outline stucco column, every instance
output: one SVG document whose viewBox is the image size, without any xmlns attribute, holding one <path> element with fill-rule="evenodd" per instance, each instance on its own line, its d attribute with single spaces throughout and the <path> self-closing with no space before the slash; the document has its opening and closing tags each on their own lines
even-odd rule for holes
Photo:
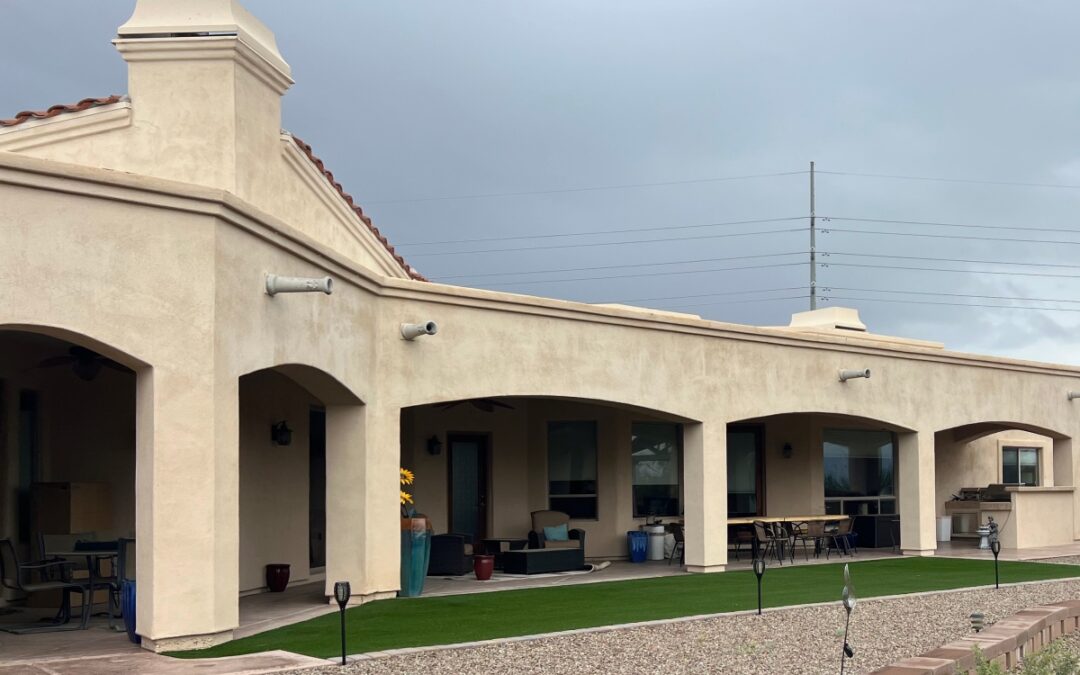
<svg viewBox="0 0 1080 675">
<path fill-rule="evenodd" d="M 724 570 L 727 560 L 727 481 L 726 424 L 722 422 L 684 425 L 684 504 L 686 563 L 686 570 L 693 572 L 718 572 Z"/>
<path fill-rule="evenodd" d="M 398 487 L 398 468 L 400 449 L 398 410 L 388 411 L 361 405 L 340 405 L 327 407 L 326 558 L 325 594 L 332 597 L 334 582 L 350 581 L 354 603 L 393 596 L 399 587 L 400 529 L 399 497 L 394 492 Z"/>
<path fill-rule="evenodd" d="M 1078 486 L 1077 473 L 1080 467 L 1073 457 L 1074 444 L 1071 438 L 1063 438 L 1053 440 L 1053 469 L 1055 486 Z M 1076 493 L 1074 493 L 1073 504 L 1074 509 L 1073 520 L 1073 540 L 1080 539 L 1080 500 L 1076 500 Z"/>
<path fill-rule="evenodd" d="M 901 549 L 904 554 L 925 556 L 933 555 L 936 549 L 935 514 L 936 487 L 935 482 L 935 435 L 931 432 L 910 432 L 899 434 L 899 468 L 898 473 L 900 518 L 901 522 Z"/>
<path fill-rule="evenodd" d="M 137 373 L 136 456 L 136 492 L 137 626 L 145 648 L 158 651 L 205 647 L 230 639 L 238 621 L 238 392 L 236 380 L 215 382 L 212 368 L 201 370 L 190 363 L 185 367 L 143 369 Z"/>
</svg>

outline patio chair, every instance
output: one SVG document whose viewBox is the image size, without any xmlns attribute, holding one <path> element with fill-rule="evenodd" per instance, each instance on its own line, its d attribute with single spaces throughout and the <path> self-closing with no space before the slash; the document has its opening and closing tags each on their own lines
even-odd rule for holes
<svg viewBox="0 0 1080 675">
<path fill-rule="evenodd" d="M 753 531 L 740 526 L 736 526 L 733 534 L 734 546 L 734 553 L 736 561 L 740 560 L 739 553 L 743 546 L 753 547 L 754 535 Z"/>
<path fill-rule="evenodd" d="M 816 558 L 819 554 L 825 537 L 824 528 L 824 522 L 820 521 L 809 521 L 801 523 L 794 523 L 796 529 L 794 530 L 793 553 L 793 559 L 795 546 L 801 541 L 804 552 L 804 559 L 808 561 L 808 543 L 812 542 Z"/>
<path fill-rule="evenodd" d="M 108 623 L 110 629 L 115 627 L 115 619 L 120 613 L 120 598 L 121 582 L 118 559 L 120 554 L 120 541 L 76 541 L 73 551 L 99 552 L 116 554 L 109 558 L 109 570 L 107 574 L 102 572 L 102 562 L 103 558 L 94 556 L 88 559 L 93 567 L 93 575 L 83 584 L 90 593 L 90 604 L 92 609 L 93 601 L 93 591 L 100 589 L 105 590 L 107 594 L 106 598 Z"/>
<path fill-rule="evenodd" d="M 529 548 L 585 548 L 585 531 L 577 528 L 569 529 L 569 515 L 563 512 L 548 510 L 540 510 L 531 513 L 532 529 L 528 534 Z M 544 527 L 558 527 L 566 524 L 568 537 L 566 541 L 559 541 L 549 540 L 544 533 Z"/>
<path fill-rule="evenodd" d="M 767 524 L 762 521 L 753 521 L 754 533 L 758 548 L 758 554 L 761 559 L 767 558 L 771 549 L 776 555 L 779 563 L 782 567 L 782 554 L 779 546 L 780 542 L 775 537 L 771 524 Z"/>
<path fill-rule="evenodd" d="M 79 592 L 82 602 L 80 628 L 85 628 L 89 617 L 88 592 L 84 586 L 70 579 L 71 562 L 59 560 L 25 564 L 20 563 L 15 547 L 11 539 L 0 539 L 0 587 L 28 595 L 39 592 L 61 591 L 63 595 L 62 604 L 52 622 L 48 626 L 30 625 L 5 627 L 0 630 L 17 634 L 74 629 L 69 627 L 57 628 L 58 625 L 69 623 L 71 616 L 70 593 Z M 30 580 L 35 572 L 40 580 L 36 582 Z"/>
<path fill-rule="evenodd" d="M 685 545 L 683 525 L 676 523 L 672 523 L 667 526 L 674 538 L 675 542 L 669 561 L 669 566 L 676 557 L 676 553 L 679 553 L 680 564 L 685 564 Z"/>
<path fill-rule="evenodd" d="M 888 519 L 887 524 L 892 548 L 892 552 L 896 553 L 900 546 L 900 520 L 898 516 L 895 516 Z"/>
</svg>

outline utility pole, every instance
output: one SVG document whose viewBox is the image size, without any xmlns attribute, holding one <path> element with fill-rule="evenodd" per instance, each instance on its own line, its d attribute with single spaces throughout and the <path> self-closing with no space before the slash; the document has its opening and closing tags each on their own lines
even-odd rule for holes
<svg viewBox="0 0 1080 675">
<path fill-rule="evenodd" d="M 810 310 L 817 310 L 816 267 L 816 224 L 815 201 L 815 174 L 814 169 L 816 164 L 811 160 L 809 173 L 810 185 Z"/>
</svg>

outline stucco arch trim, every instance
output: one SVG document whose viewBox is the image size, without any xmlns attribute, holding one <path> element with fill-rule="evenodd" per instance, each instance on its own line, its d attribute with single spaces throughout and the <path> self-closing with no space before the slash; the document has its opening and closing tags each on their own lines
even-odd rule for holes
<svg viewBox="0 0 1080 675">
<path fill-rule="evenodd" d="M 151 367 L 149 362 L 132 354 L 130 351 L 116 346 L 112 343 L 73 329 L 57 325 L 22 323 L 6 323 L 0 325 L 0 335 L 4 332 L 23 332 L 43 335 L 65 341 L 91 350 L 134 371 L 137 371 Z"/>
<path fill-rule="evenodd" d="M 597 397 L 545 393 L 541 394 L 516 393 L 512 394 L 490 393 L 463 396 L 429 396 L 422 399 L 411 400 L 401 405 L 402 409 L 447 403 L 453 403 L 479 399 L 497 399 L 511 402 L 515 400 L 548 400 L 613 407 L 652 416 L 660 416 L 684 423 L 699 423 L 701 420 L 673 410 L 659 408 L 646 402 L 634 402 Z"/>
<path fill-rule="evenodd" d="M 803 416 L 814 416 L 834 420 L 838 423 L 855 423 L 880 427 L 898 433 L 907 433 L 916 431 L 915 425 L 887 420 L 867 414 L 863 415 L 856 414 L 846 411 L 833 411 L 814 408 L 816 409 L 801 409 L 776 412 L 769 412 L 741 417 L 737 419 L 728 421 L 732 424 L 748 423 L 781 417 L 798 415 Z"/>
<path fill-rule="evenodd" d="M 1070 439 L 1070 435 L 1039 425 L 1029 423 L 997 420 L 967 423 L 940 430 L 936 433 L 945 435 L 948 439 L 954 442 L 970 442 L 989 435 L 1006 431 L 1021 430 L 1058 440 Z"/>
<path fill-rule="evenodd" d="M 361 405 L 365 402 L 346 385 L 333 375 L 318 367 L 300 363 L 283 363 L 256 369 L 245 373 L 241 377 L 267 371 L 272 371 L 283 375 L 305 389 L 327 406 L 346 405 Z"/>
</svg>

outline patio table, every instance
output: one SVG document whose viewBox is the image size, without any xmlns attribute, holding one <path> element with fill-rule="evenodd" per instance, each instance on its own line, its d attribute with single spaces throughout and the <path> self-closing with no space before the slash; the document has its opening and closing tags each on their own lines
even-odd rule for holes
<svg viewBox="0 0 1080 675">
<path fill-rule="evenodd" d="M 847 515 L 836 514 L 834 515 L 777 516 L 768 517 L 764 516 L 744 517 L 729 518 L 727 522 L 729 526 L 751 525 L 755 522 L 772 523 L 800 523 L 826 521 L 824 522 L 843 521 L 850 519 Z M 760 555 L 759 546 L 756 535 L 751 542 L 752 557 L 756 558 Z"/>
<path fill-rule="evenodd" d="M 78 558 L 84 558 L 86 562 L 89 576 L 86 586 L 87 590 L 90 595 L 87 605 L 88 609 L 86 614 L 82 617 L 80 629 L 86 629 L 89 617 L 90 610 L 93 604 L 93 596 L 98 565 L 101 560 L 119 557 L 119 549 L 79 550 L 68 550 L 46 551 L 46 557 L 56 557 L 65 559 Z M 112 591 L 107 589 L 109 596 L 107 601 L 109 609 L 109 629 L 115 628 L 114 617 L 112 611 Z"/>
</svg>

